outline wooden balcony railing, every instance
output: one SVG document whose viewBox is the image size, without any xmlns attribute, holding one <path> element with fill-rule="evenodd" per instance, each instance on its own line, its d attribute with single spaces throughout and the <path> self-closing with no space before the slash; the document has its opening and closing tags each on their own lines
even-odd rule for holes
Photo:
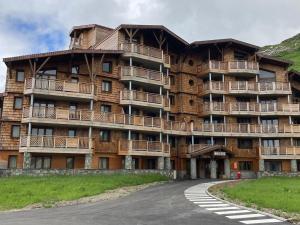
<svg viewBox="0 0 300 225">
<path fill-rule="evenodd" d="M 26 148 L 34 147 L 45 148 L 45 151 L 50 148 L 65 149 L 89 149 L 91 146 L 91 139 L 90 141 L 88 137 L 75 137 L 55 136 L 22 136 L 20 139 L 20 147 L 28 147 Z"/>
<path fill-rule="evenodd" d="M 164 124 L 164 128 L 165 130 L 178 131 L 188 132 L 191 131 L 190 124 L 186 122 L 176 121 L 165 121 Z"/>
<path fill-rule="evenodd" d="M 162 83 L 163 79 L 163 76 L 161 72 L 153 70 L 146 69 L 141 67 L 136 67 L 125 66 L 121 67 L 121 77 L 133 77 L 142 78 L 146 80 L 148 80 L 157 81 Z"/>
<path fill-rule="evenodd" d="M 264 94 L 289 94 L 291 91 L 290 83 L 286 82 L 263 82 L 241 81 L 231 81 L 227 82 L 217 81 L 212 81 L 208 82 L 203 83 L 203 90 L 204 92 L 221 91 L 228 93 L 243 93 Z"/>
<path fill-rule="evenodd" d="M 135 101 L 142 103 L 142 102 L 149 103 L 158 104 L 162 106 L 163 102 L 163 96 L 158 94 L 151 93 L 139 91 L 123 89 L 125 90 L 121 91 L 121 103 L 123 99 L 124 100 Z"/>
<path fill-rule="evenodd" d="M 239 60 L 241 61 L 221 61 L 211 60 L 206 63 L 204 63 L 198 66 L 198 73 L 205 74 L 203 73 L 212 72 L 218 72 L 222 73 L 235 72 L 240 72 L 255 73 L 255 74 L 259 72 L 259 65 L 257 62 L 251 61 Z"/>
<path fill-rule="evenodd" d="M 266 156 L 278 156 L 299 155 L 300 157 L 300 146 L 287 146 L 269 147 L 265 147 L 261 146 L 260 149 L 260 154 Z"/>
<path fill-rule="evenodd" d="M 74 93 L 88 95 L 93 95 L 94 91 L 94 85 L 90 83 L 84 83 L 78 82 L 80 83 L 74 83 L 62 80 L 43 79 L 41 78 L 29 78 L 25 80 L 25 93 L 29 90 L 34 90 L 45 91 L 45 93 L 51 92 L 70 93 Z"/>
<path fill-rule="evenodd" d="M 141 155 L 157 156 L 161 155 L 161 156 L 170 154 L 170 146 L 169 144 L 157 141 L 137 140 L 124 140 L 120 142 L 119 154 Z"/>
<path fill-rule="evenodd" d="M 120 46 L 120 50 L 122 50 L 126 52 L 136 53 L 139 54 L 156 58 L 161 59 L 163 59 L 163 53 L 160 49 L 144 45 L 137 44 L 133 43 L 121 43 Z"/>
</svg>

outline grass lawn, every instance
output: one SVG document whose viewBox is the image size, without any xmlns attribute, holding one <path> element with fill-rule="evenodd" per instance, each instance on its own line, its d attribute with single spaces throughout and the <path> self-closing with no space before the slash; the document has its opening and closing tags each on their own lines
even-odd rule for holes
<svg viewBox="0 0 300 225">
<path fill-rule="evenodd" d="M 57 201 L 68 200 L 74 200 L 80 198 L 99 194 L 109 190 L 127 186 L 131 186 L 149 183 L 159 181 L 164 181 L 169 179 L 167 177 L 157 174 L 153 174 L 135 175 L 131 174 L 127 175 L 121 174 L 116 174 L 114 175 L 105 175 L 59 176 L 32 177 L 26 176 L 0 178 L 0 210 L 5 210 L 9 209 L 22 208 L 31 204 L 41 203 L 45 206 L 50 206 Z"/>
<path fill-rule="evenodd" d="M 269 178 L 263 178 L 255 180 L 242 181 L 234 185 L 226 185 L 220 190 L 223 191 L 227 197 L 245 202 L 248 205 L 254 204 L 261 208 L 271 208 L 279 210 L 290 213 L 300 213 L 300 178 L 275 177 Z"/>
</svg>

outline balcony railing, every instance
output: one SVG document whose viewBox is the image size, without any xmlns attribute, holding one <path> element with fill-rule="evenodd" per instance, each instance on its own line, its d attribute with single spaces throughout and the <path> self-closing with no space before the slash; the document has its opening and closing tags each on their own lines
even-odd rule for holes
<svg viewBox="0 0 300 225">
<path fill-rule="evenodd" d="M 56 80 L 37 78 L 29 78 L 25 80 L 25 94 L 29 94 L 37 92 L 40 94 L 55 95 L 55 94 L 63 96 L 70 95 L 71 97 L 75 97 L 77 96 L 83 98 L 91 98 L 93 97 L 94 89 L 94 85 L 90 83 L 74 83 L 66 81 L 60 80 Z"/>
<path fill-rule="evenodd" d="M 198 73 L 203 74 L 210 72 L 221 73 L 233 73 L 237 72 L 242 73 L 252 73 L 257 74 L 259 71 L 259 65 L 257 62 L 251 61 L 239 60 L 241 61 L 222 61 L 210 60 L 209 62 L 205 63 L 202 64 L 198 66 Z"/>
<path fill-rule="evenodd" d="M 164 129 L 167 130 L 172 131 L 185 132 L 189 132 L 192 130 L 190 130 L 191 128 L 189 123 L 180 121 L 165 121 L 164 124 Z"/>
<path fill-rule="evenodd" d="M 287 94 L 291 93 L 291 90 L 290 83 L 286 82 L 287 83 L 281 82 L 263 82 L 241 81 L 231 81 L 227 82 L 217 81 L 211 81 L 209 82 L 205 82 L 203 85 L 203 92 L 223 92 L 235 94 L 236 93 L 242 93 L 263 94 Z"/>
<path fill-rule="evenodd" d="M 121 104 L 135 104 L 147 106 L 158 107 L 163 107 L 163 96 L 158 94 L 151 93 L 139 91 L 131 90 L 131 91 L 126 89 L 122 91 L 121 92 L 120 96 L 121 98 L 120 100 Z"/>
<path fill-rule="evenodd" d="M 146 80 L 144 81 L 158 82 L 158 84 L 162 85 L 163 83 L 163 76 L 161 72 L 153 70 L 146 69 L 141 67 L 126 66 L 122 66 L 124 67 L 121 67 L 121 78 L 132 79 L 136 78 L 140 80 L 141 79 Z"/>
<path fill-rule="evenodd" d="M 293 156 L 297 155 L 300 156 L 300 146 L 291 146 L 285 147 L 287 146 L 269 147 L 262 147 L 264 146 L 260 147 L 260 154 L 264 156 Z"/>
<path fill-rule="evenodd" d="M 124 140 L 120 142 L 119 154 L 126 155 L 126 154 L 133 155 L 158 156 L 165 156 L 170 154 L 170 145 L 166 143 L 164 143 L 157 141 L 136 140 Z"/>
<path fill-rule="evenodd" d="M 91 140 L 87 137 L 76 137 L 54 136 L 22 136 L 20 139 L 20 145 L 21 149 L 26 148 L 27 149 L 23 151 L 33 152 L 66 153 L 87 153 L 91 151 L 92 144 L 92 140 Z"/>
<path fill-rule="evenodd" d="M 146 55 L 147 59 L 148 59 L 164 63 L 165 65 L 169 67 L 170 65 L 170 55 L 167 54 L 162 50 L 161 49 L 148 46 L 134 43 L 121 43 L 120 46 L 120 50 L 122 50 L 126 52 L 127 53 L 132 53 L 140 55 L 142 56 L 138 56 L 142 58 Z"/>
</svg>

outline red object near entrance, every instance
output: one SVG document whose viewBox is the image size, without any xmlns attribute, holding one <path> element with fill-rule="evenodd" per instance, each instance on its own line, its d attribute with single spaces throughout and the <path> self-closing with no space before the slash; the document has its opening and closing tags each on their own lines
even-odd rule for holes
<svg viewBox="0 0 300 225">
<path fill-rule="evenodd" d="M 241 172 L 239 170 L 237 173 L 237 179 L 241 179 Z"/>
</svg>

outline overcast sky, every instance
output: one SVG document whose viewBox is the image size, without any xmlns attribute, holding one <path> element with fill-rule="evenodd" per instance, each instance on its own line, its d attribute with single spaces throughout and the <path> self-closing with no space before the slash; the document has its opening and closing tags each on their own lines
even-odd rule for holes
<svg viewBox="0 0 300 225">
<path fill-rule="evenodd" d="M 0 91 L 4 90 L 6 68 L 1 58 L 12 56 L 63 49 L 68 47 L 68 33 L 73 25 L 78 25 L 96 23 L 111 27 L 115 27 L 122 23 L 151 24 L 160 24 L 164 25 L 189 42 L 200 40 L 224 38 L 231 37 L 255 44 L 260 46 L 277 43 L 300 32 L 300 0 L 183 0 L 76 0 L 0 0 Z"/>
</svg>

